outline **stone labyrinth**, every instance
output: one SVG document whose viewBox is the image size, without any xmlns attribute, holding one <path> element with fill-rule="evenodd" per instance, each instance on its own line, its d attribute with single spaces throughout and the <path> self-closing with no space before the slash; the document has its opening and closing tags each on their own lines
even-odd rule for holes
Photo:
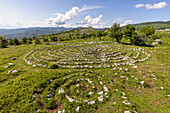
<svg viewBox="0 0 170 113">
<path fill-rule="evenodd" d="M 34 67 L 38 66 L 39 67 L 47 67 L 49 63 L 55 63 L 61 68 L 74 68 L 78 69 L 89 68 L 93 69 L 94 68 L 107 68 L 116 66 L 121 65 L 131 65 L 135 67 L 135 63 L 137 62 L 141 62 L 146 60 L 149 59 L 150 55 L 146 53 L 143 49 L 139 48 L 125 48 L 122 46 L 115 43 L 116 44 L 103 44 L 91 42 L 91 43 L 75 45 L 68 44 L 62 47 L 44 48 L 36 50 L 34 50 L 27 54 L 24 59 L 25 61 L 28 65 L 32 65 Z"/>
<path fill-rule="evenodd" d="M 47 111 L 54 112 L 62 113 L 66 112 L 93 112 L 99 109 L 100 107 L 108 102 L 114 106 L 118 105 L 120 112 L 130 113 L 131 112 L 137 112 L 137 110 L 130 101 L 129 97 L 125 89 L 128 88 L 143 88 L 147 87 L 147 83 L 143 80 L 136 76 L 130 73 L 130 69 L 134 69 L 138 67 L 134 64 L 143 61 L 149 59 L 150 55 L 144 51 L 144 49 L 136 47 L 132 48 L 126 48 L 119 44 L 115 43 L 101 42 L 103 43 L 91 42 L 87 43 L 71 44 L 67 44 L 34 50 L 25 55 L 24 59 L 27 64 L 34 67 L 40 67 L 47 68 L 50 63 L 54 63 L 58 65 L 62 69 L 73 69 L 75 70 L 56 75 L 56 77 L 47 81 L 44 85 L 40 85 L 33 94 L 32 98 L 41 105 L 41 108 Z M 109 68 L 113 69 L 113 75 L 106 75 L 90 70 L 91 69 L 103 69 L 105 68 Z M 112 100 L 120 100 L 116 102 Z M 118 82 L 113 81 L 116 79 Z"/>
</svg>

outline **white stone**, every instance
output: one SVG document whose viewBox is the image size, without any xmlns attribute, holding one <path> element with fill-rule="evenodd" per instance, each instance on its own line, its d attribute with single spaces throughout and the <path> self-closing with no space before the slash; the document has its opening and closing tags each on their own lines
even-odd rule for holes
<svg viewBox="0 0 170 113">
<path fill-rule="evenodd" d="M 95 101 L 91 101 L 87 103 L 89 104 L 92 105 L 90 104 L 95 104 Z"/>
<path fill-rule="evenodd" d="M 71 98 L 67 95 L 65 95 L 66 97 L 69 101 L 70 102 L 76 101 L 75 100 Z"/>
<path fill-rule="evenodd" d="M 8 63 L 8 65 L 12 66 L 14 64 L 12 63 Z"/>
<path fill-rule="evenodd" d="M 9 66 L 5 66 L 5 68 L 9 68 Z"/>
<path fill-rule="evenodd" d="M 144 81 L 139 82 L 143 85 L 144 83 Z"/>
<path fill-rule="evenodd" d="M 154 73 L 153 75 L 152 73 L 151 76 L 155 77 Z"/>
<path fill-rule="evenodd" d="M 130 113 L 130 111 L 126 111 L 123 113 Z"/>
<path fill-rule="evenodd" d="M 79 105 L 76 110 L 78 113 L 80 109 Z"/>
<path fill-rule="evenodd" d="M 61 87 L 58 92 L 58 94 L 64 93 L 64 91 Z"/>
<path fill-rule="evenodd" d="M 134 65 L 133 68 L 137 68 L 138 67 Z"/>
<path fill-rule="evenodd" d="M 58 111 L 58 113 L 62 113 L 62 111 Z"/>
<path fill-rule="evenodd" d="M 103 84 L 101 80 L 100 82 L 101 86 Z"/>
<path fill-rule="evenodd" d="M 88 94 L 91 96 L 93 93 L 91 90 Z"/>
<path fill-rule="evenodd" d="M 103 101 L 103 96 L 101 95 L 102 96 L 98 97 L 98 101 L 101 102 Z"/>
<path fill-rule="evenodd" d="M 83 102 L 88 102 L 88 100 L 84 100 Z"/>
<path fill-rule="evenodd" d="M 42 66 L 42 64 L 37 64 L 37 66 Z"/>
<path fill-rule="evenodd" d="M 113 102 L 114 105 L 116 105 L 116 102 Z"/>
<path fill-rule="evenodd" d="M 12 73 L 17 73 L 18 71 L 17 70 L 13 70 Z"/>
<path fill-rule="evenodd" d="M 108 92 L 109 91 L 107 87 L 105 86 L 103 87 L 106 92 Z"/>
<path fill-rule="evenodd" d="M 102 95 L 103 93 L 103 91 L 101 91 L 97 94 Z"/>
<path fill-rule="evenodd" d="M 124 96 L 120 96 L 124 99 L 126 99 L 128 98 Z"/>
<path fill-rule="evenodd" d="M 126 105 L 130 105 L 129 101 L 128 103 L 127 100 L 126 100 L 121 103 L 124 103 Z"/>
<path fill-rule="evenodd" d="M 36 67 L 36 65 L 32 65 L 32 67 Z"/>
</svg>

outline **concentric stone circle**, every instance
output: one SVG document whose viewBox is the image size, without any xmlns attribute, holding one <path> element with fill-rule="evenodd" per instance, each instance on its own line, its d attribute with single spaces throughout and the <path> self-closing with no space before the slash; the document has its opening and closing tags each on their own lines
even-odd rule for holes
<svg viewBox="0 0 170 113">
<path fill-rule="evenodd" d="M 37 88 L 33 95 L 33 99 L 41 105 L 42 109 L 49 111 L 62 113 L 67 112 L 93 112 L 97 110 L 103 103 L 110 101 L 114 93 L 116 93 L 117 98 L 121 98 L 121 102 L 119 104 L 125 112 L 126 110 L 135 112 L 135 107 L 128 107 L 132 105 L 131 104 L 127 95 L 124 90 L 125 87 L 134 88 L 142 88 L 147 87 L 147 83 L 141 79 L 129 73 L 129 69 L 137 68 L 136 63 L 144 61 L 150 58 L 150 54 L 149 54 L 143 49 L 139 47 L 130 47 L 124 46 L 120 44 L 108 42 L 106 43 L 89 43 L 69 44 L 64 44 L 64 45 L 48 47 L 34 50 L 25 55 L 24 59 L 27 64 L 33 67 L 41 67 L 45 68 L 52 64 L 56 64 L 59 68 L 64 69 L 74 69 L 74 71 L 71 71 L 63 75 L 58 75 L 54 78 L 50 80 L 42 87 Z M 103 69 L 105 68 L 109 68 L 113 69 L 113 74 L 110 76 L 101 74 L 97 72 L 91 71 L 89 69 Z M 118 83 L 114 83 L 114 78 L 120 82 Z"/>
<path fill-rule="evenodd" d="M 49 110 L 53 110 L 55 109 L 59 111 L 63 111 L 63 110 L 67 112 L 69 109 L 69 112 L 82 111 L 82 112 L 89 108 L 93 110 L 92 111 L 96 109 L 101 103 L 106 103 L 104 102 L 108 101 L 111 96 L 111 91 L 110 87 L 111 86 L 106 83 L 106 78 L 104 78 L 104 75 L 91 71 L 72 71 L 74 72 L 69 72 L 68 74 L 60 76 L 61 75 L 56 76 L 56 78 L 50 80 L 46 83 L 45 87 L 40 87 L 34 92 L 33 97 L 34 99 L 42 105 L 42 108 L 44 108 L 48 111 Z M 81 109 L 77 109 L 78 106 Z M 73 107 L 71 108 L 68 107 Z"/>
<path fill-rule="evenodd" d="M 32 65 L 34 67 L 46 67 L 51 63 L 57 64 L 60 68 L 68 68 L 72 69 L 73 68 L 80 69 L 89 68 L 87 69 L 98 68 L 108 68 L 120 65 L 130 65 L 135 66 L 135 63 L 144 61 L 148 59 L 149 59 L 150 55 L 141 48 L 137 47 L 130 48 L 132 47 L 127 48 L 120 45 L 121 44 L 113 43 L 82 43 L 77 45 L 73 44 L 68 44 L 61 47 L 51 47 L 34 50 L 25 55 L 24 60 L 28 65 Z"/>
</svg>

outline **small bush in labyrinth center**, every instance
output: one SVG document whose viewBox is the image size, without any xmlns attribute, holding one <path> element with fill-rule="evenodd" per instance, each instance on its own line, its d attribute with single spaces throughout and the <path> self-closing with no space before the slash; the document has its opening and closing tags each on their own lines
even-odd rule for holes
<svg viewBox="0 0 170 113">
<path fill-rule="evenodd" d="M 48 67 L 50 69 L 56 69 L 60 67 L 58 65 L 54 63 L 50 63 Z"/>
</svg>

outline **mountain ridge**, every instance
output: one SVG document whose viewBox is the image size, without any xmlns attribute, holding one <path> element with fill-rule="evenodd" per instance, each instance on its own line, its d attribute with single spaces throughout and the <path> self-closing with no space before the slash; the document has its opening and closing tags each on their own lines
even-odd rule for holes
<svg viewBox="0 0 170 113">
<path fill-rule="evenodd" d="M 20 39 L 26 37 L 40 36 L 45 35 L 58 33 L 71 30 L 74 29 L 79 29 L 83 27 L 72 28 L 58 27 L 31 27 L 29 28 L 25 28 L 9 29 L 0 29 L 0 35 L 5 35 L 7 39 L 11 39 L 16 38 Z M 159 30 L 170 29 L 170 21 L 156 21 L 152 22 L 145 22 L 134 24 L 128 24 L 131 25 L 135 26 L 138 31 L 141 27 L 147 26 L 147 25 L 155 28 L 155 30 Z M 103 30 L 99 28 L 97 28 L 100 30 Z M 123 29 L 125 26 L 122 27 L 122 28 Z M 103 29 L 105 29 L 104 27 Z"/>
</svg>

